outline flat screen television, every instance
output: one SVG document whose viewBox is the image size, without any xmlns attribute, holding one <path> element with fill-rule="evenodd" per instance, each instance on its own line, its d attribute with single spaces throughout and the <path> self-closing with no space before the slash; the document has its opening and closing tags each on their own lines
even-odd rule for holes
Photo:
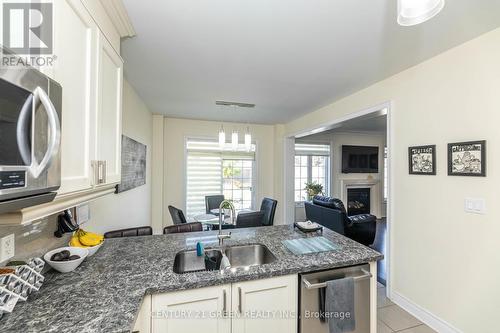
<svg viewBox="0 0 500 333">
<path fill-rule="evenodd" d="M 379 167 L 378 168 L 379 152 L 379 147 L 361 146 L 353 146 L 343 145 L 342 148 L 342 173 L 378 173 Z"/>
</svg>

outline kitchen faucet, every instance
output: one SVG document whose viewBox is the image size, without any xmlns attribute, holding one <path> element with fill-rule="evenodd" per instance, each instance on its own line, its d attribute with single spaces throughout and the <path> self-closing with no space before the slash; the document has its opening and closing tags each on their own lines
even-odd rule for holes
<svg viewBox="0 0 500 333">
<path fill-rule="evenodd" d="M 217 238 L 218 236 L 219 242 L 219 246 L 222 246 L 223 244 L 224 239 L 227 239 L 231 237 L 231 231 L 227 234 L 223 234 L 222 231 L 222 227 L 225 216 L 225 210 L 223 207 L 227 205 L 228 207 L 229 205 L 230 213 L 231 224 L 235 225 L 235 210 L 234 206 L 232 202 L 228 200 L 223 200 L 219 206 L 219 232 Z"/>
</svg>

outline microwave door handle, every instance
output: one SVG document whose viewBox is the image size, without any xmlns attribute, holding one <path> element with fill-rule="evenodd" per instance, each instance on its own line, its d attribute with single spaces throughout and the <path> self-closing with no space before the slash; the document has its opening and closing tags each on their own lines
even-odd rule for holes
<svg viewBox="0 0 500 333">
<path fill-rule="evenodd" d="M 16 136 L 18 147 L 21 157 L 23 161 L 27 166 L 31 165 L 31 156 L 30 127 L 30 123 L 33 118 L 33 96 L 31 93 L 26 100 L 20 112 L 16 130 Z"/>
<path fill-rule="evenodd" d="M 34 161 L 31 168 L 31 172 L 34 177 L 37 178 L 49 167 L 54 157 L 58 153 L 60 145 L 61 134 L 61 130 L 60 121 L 58 115 L 54 106 L 46 92 L 40 87 L 37 87 L 34 92 L 35 102 L 39 99 L 43 106 L 47 114 L 50 131 L 50 136 L 49 145 L 47 151 L 45 155 L 40 163 Z"/>
</svg>

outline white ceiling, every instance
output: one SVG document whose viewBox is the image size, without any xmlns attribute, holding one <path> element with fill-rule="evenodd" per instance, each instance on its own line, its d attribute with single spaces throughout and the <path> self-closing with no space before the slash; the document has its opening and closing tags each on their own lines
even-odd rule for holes
<svg viewBox="0 0 500 333">
<path fill-rule="evenodd" d="M 399 27 L 396 22 L 396 0 L 146 0 L 124 0 L 138 36 L 123 42 L 126 76 L 153 112 L 175 117 L 261 123 L 284 123 L 350 94 L 486 32 L 500 26 L 500 0 L 449 0 L 441 14 L 424 24 L 413 27 Z M 257 104 L 255 109 L 225 109 L 215 106 L 215 100 L 224 100 Z"/>
</svg>

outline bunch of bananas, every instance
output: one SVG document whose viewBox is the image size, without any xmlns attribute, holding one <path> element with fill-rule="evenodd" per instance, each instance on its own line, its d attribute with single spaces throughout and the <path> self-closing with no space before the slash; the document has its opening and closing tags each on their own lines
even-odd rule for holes
<svg viewBox="0 0 500 333">
<path fill-rule="evenodd" d="M 78 229 L 73 235 L 70 241 L 70 245 L 74 247 L 81 247 L 83 248 L 96 246 L 100 244 L 104 241 L 104 237 L 102 235 L 82 230 L 84 229 Z"/>
</svg>

